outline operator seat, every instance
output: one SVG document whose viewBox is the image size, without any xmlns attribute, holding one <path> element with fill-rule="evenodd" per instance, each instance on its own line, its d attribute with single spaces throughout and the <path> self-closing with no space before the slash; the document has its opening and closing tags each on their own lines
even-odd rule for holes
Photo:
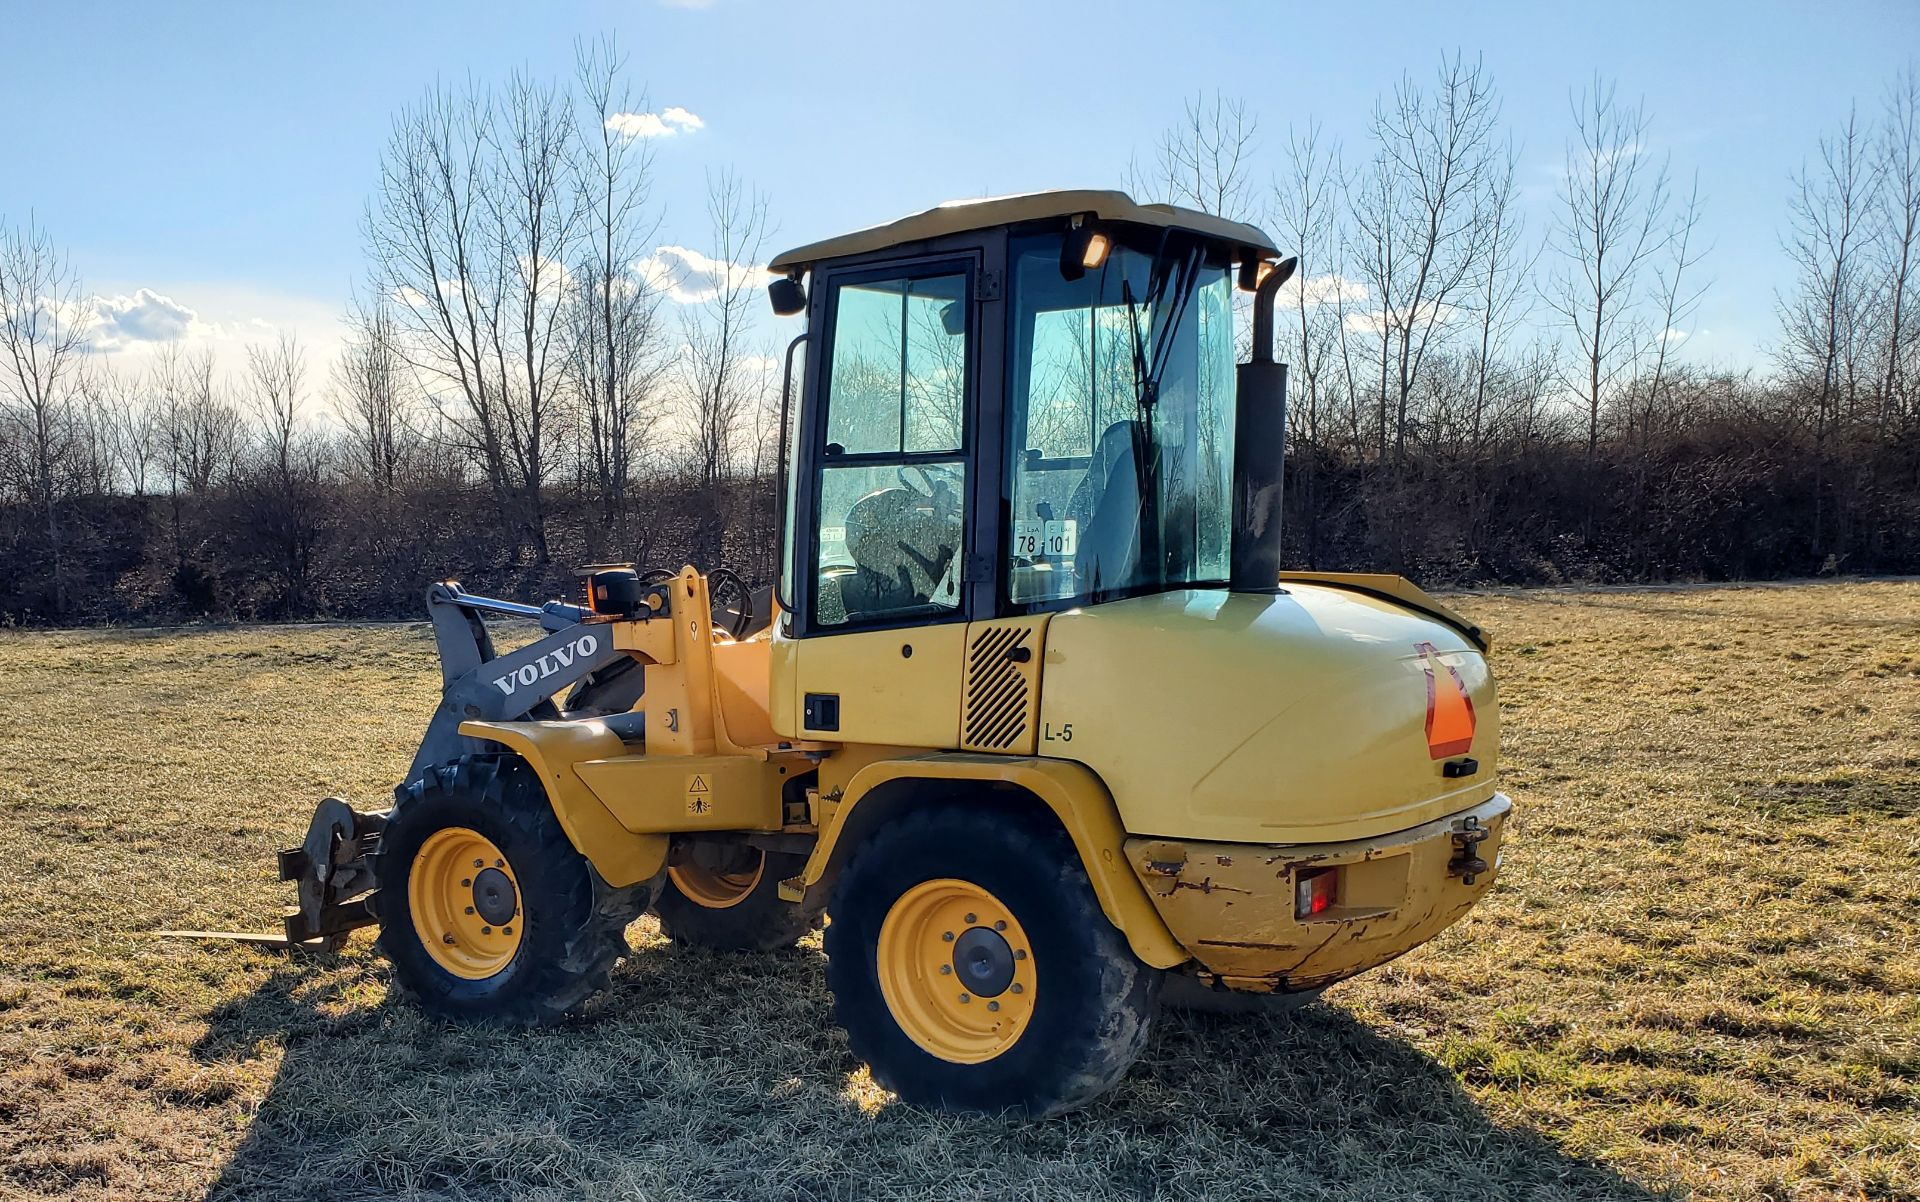
<svg viewBox="0 0 1920 1202">
<path fill-rule="evenodd" d="M 1134 420 L 1119 420 L 1108 426 L 1101 436 L 1085 476 L 1072 497 L 1070 509 L 1083 517 L 1075 558 L 1076 574 L 1083 592 L 1122 587 L 1134 581 L 1138 569 L 1140 497 L 1134 438 L 1140 423 Z"/>
<path fill-rule="evenodd" d="M 961 543 L 959 524 L 934 514 L 925 501 L 903 487 L 888 487 L 866 494 L 849 509 L 846 520 L 847 547 L 856 571 L 841 581 L 841 598 L 849 617 L 906 610 L 931 603 Z"/>
</svg>

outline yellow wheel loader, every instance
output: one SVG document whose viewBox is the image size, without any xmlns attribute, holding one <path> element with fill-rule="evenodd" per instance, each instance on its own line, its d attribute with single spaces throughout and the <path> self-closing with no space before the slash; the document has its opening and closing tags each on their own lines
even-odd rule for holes
<svg viewBox="0 0 1920 1202">
<path fill-rule="evenodd" d="M 375 921 L 398 987 L 435 1013 L 528 1024 L 561 1017 L 605 983 L 631 921 L 651 906 L 671 938 L 721 949 L 787 946 L 822 922 L 835 1019 L 879 1082 L 914 1104 L 1046 1114 L 1084 1103 L 1120 1079 L 1141 1049 L 1163 992 L 1195 998 L 1298 997 L 1401 955 L 1456 921 L 1492 883 L 1511 803 L 1494 788 L 1498 716 L 1482 630 L 1397 576 L 1283 572 L 1279 547 L 1286 369 L 1271 358 L 1275 296 L 1294 268 L 1258 228 L 1104 191 L 1063 191 L 953 204 L 785 253 L 771 263 L 773 308 L 808 323 L 786 352 L 781 495 L 784 555 L 774 595 L 757 599 L 726 573 L 592 571 L 585 605 L 522 606 L 436 584 L 427 598 L 445 674 L 443 698 L 391 810 L 363 813 L 330 799 L 280 869 L 301 888 L 286 940 L 311 945 Z M 539 621 L 543 637 L 501 654 L 486 623 L 508 616 Z M 1251 293 L 1251 361 L 1236 363 L 1235 288 Z"/>
</svg>

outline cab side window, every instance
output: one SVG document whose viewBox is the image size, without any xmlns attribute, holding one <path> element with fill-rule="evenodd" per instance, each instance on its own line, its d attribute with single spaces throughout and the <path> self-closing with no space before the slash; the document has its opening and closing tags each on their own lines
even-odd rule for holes
<svg viewBox="0 0 1920 1202">
<path fill-rule="evenodd" d="M 970 314 L 965 272 L 852 281 L 834 285 L 833 321 L 818 494 L 814 622 L 825 627 L 949 615 L 959 612 L 965 495 L 965 416 Z"/>
</svg>

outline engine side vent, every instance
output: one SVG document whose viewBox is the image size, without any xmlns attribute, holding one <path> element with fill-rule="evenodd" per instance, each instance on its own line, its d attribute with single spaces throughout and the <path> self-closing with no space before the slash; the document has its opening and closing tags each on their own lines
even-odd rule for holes
<svg viewBox="0 0 1920 1202">
<path fill-rule="evenodd" d="M 1035 622 L 977 623 L 970 631 L 961 743 L 963 750 L 1020 754 L 1033 753 L 1038 690 L 1039 644 L 1043 626 Z"/>
</svg>

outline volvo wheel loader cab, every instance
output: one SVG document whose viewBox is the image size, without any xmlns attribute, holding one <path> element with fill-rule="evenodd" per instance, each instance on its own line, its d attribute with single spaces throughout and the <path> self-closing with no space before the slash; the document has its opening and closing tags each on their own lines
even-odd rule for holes
<svg viewBox="0 0 1920 1202">
<path fill-rule="evenodd" d="M 624 926 L 650 904 L 672 938 L 716 948 L 788 946 L 827 916 L 824 939 L 835 1018 L 879 1081 L 914 1103 L 1048 1113 L 1082 1103 L 1121 1077 L 1140 1049 L 1167 979 L 1189 994 L 1304 994 L 1405 953 L 1456 920 L 1491 884 L 1510 803 L 1493 789 L 1498 718 L 1480 630 L 1399 577 L 1282 573 L 1278 544 L 1286 369 L 1270 358 L 1274 296 L 1293 268 L 1257 228 L 1096 190 L 957 203 L 778 256 L 775 311 L 805 315 L 783 390 L 783 559 L 773 602 L 718 616 L 703 574 L 605 569 L 589 578 L 589 605 L 513 606 L 440 585 L 428 597 L 446 673 L 444 698 L 391 812 L 364 815 L 331 801 L 281 869 L 303 886 L 289 938 L 324 938 L 377 916 L 399 985 L 446 1014 L 541 1022 L 589 996 L 624 949 Z M 547 636 L 497 655 L 483 615 L 537 617 Z M 1235 288 L 1253 292 L 1252 360 L 1236 364 Z"/>
</svg>

